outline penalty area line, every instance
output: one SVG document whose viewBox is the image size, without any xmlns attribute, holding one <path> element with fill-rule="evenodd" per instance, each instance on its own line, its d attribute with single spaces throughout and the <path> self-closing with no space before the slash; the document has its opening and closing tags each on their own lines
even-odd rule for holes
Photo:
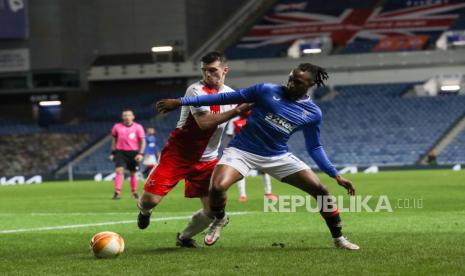
<svg viewBox="0 0 465 276">
<path fill-rule="evenodd" d="M 10 234 L 26 232 L 36 232 L 43 231 L 58 230 L 71 229 L 91 227 L 100 226 L 114 225 L 123 224 L 128 224 L 135 223 L 137 220 L 123 220 L 121 221 L 113 221 L 97 223 L 81 224 L 68 225 L 54 226 L 45 227 L 31 228 L 26 228 L 6 230 L 0 230 L 0 234 Z M 163 221 L 178 220 L 182 220 L 191 218 L 191 216 L 175 216 L 171 217 L 167 217 L 157 218 L 152 219 L 152 221 Z M 255 212 L 229 212 L 228 215 L 243 215 L 252 214 Z"/>
</svg>

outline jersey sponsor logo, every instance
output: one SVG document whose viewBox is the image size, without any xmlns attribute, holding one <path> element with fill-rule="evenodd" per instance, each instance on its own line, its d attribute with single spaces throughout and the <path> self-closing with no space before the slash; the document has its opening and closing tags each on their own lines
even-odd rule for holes
<svg viewBox="0 0 465 276">
<path fill-rule="evenodd" d="M 136 136 L 137 135 L 133 132 L 128 135 L 129 139 L 134 139 Z"/>
<path fill-rule="evenodd" d="M 281 99 L 281 98 L 274 96 L 273 95 L 273 100 L 278 101 L 282 100 Z"/>
<path fill-rule="evenodd" d="M 293 132 L 293 131 L 297 126 L 292 124 L 284 118 L 278 115 L 272 113 L 268 113 L 265 118 L 265 121 L 276 127 L 285 132 L 289 134 Z"/>
</svg>

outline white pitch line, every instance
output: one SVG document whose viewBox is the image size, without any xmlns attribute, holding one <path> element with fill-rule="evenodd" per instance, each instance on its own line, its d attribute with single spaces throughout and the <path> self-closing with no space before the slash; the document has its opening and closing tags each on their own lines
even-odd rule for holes
<svg viewBox="0 0 465 276">
<path fill-rule="evenodd" d="M 124 224 L 136 223 L 136 220 L 122 220 L 124 221 L 103 222 L 99 223 L 83 224 L 65 225 L 45 227 L 33 228 L 13 229 L 9 230 L 0 230 L 0 234 L 6 234 L 26 232 L 33 232 L 44 231 L 55 230 L 70 229 L 90 227 L 111 225 Z M 191 218 L 191 216 L 176 216 L 174 217 L 156 218 L 152 221 L 163 221 L 178 220 L 182 220 Z M 228 215 L 242 215 L 251 214 L 254 212 L 229 212 Z"/>
<path fill-rule="evenodd" d="M 137 212 L 72 212 L 68 213 L 64 212 L 47 212 L 45 213 L 0 213 L 0 217 L 5 216 L 61 216 L 91 216 L 96 215 L 94 216 L 105 215 L 136 215 L 139 213 Z M 184 212 L 157 212 L 157 214 L 170 214 L 183 213 L 188 214 L 192 212 L 186 211 Z"/>
</svg>

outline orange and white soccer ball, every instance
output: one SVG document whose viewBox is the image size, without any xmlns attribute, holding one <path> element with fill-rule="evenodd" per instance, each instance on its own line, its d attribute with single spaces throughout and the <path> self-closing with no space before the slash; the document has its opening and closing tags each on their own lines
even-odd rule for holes
<svg viewBox="0 0 465 276">
<path fill-rule="evenodd" d="M 119 256 L 123 253 L 124 249 L 124 242 L 123 238 L 119 234 L 112 232 L 102 232 L 98 233 L 92 237 L 90 244 L 91 251 L 92 251 L 95 257 L 100 258 L 113 258 Z"/>
</svg>

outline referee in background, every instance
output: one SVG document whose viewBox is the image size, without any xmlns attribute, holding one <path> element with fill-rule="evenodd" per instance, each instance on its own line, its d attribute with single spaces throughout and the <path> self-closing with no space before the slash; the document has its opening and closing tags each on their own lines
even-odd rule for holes
<svg viewBox="0 0 465 276">
<path fill-rule="evenodd" d="M 146 144 L 144 128 L 138 123 L 134 122 L 135 118 L 133 111 L 130 109 L 125 109 L 122 113 L 122 122 L 114 124 L 111 132 L 112 138 L 111 154 L 108 158 L 115 163 L 115 171 L 114 186 L 115 190 L 113 199 L 120 199 L 121 188 L 124 180 L 124 166 L 129 170 L 130 180 L 130 185 L 133 198 L 138 199 L 137 186 L 137 178 L 136 174 L 139 164 L 143 159 Z"/>
</svg>

